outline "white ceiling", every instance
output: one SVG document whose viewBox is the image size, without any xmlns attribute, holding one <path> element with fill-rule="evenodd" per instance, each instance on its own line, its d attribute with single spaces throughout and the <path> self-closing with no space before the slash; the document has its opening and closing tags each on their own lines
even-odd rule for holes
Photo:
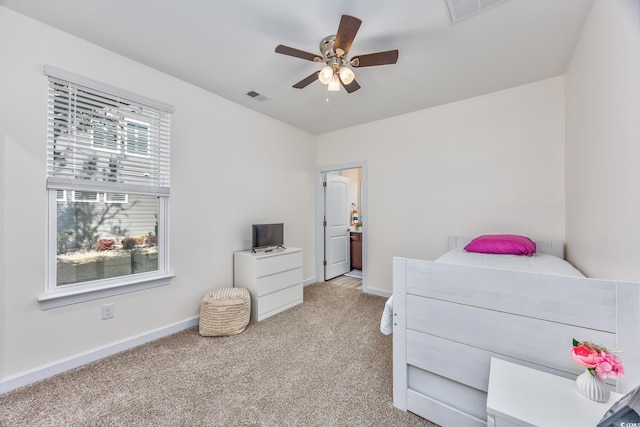
<svg viewBox="0 0 640 427">
<path fill-rule="evenodd" d="M 193 84 L 242 105 L 315 134 L 319 134 L 483 94 L 563 74 L 593 0 L 507 0 L 455 24 L 450 23 L 445 0 L 230 0 L 0 0 L 1 5 Z M 331 96 L 324 85 L 317 81 L 301 90 L 291 86 L 320 68 L 320 64 L 275 53 L 275 46 L 282 44 L 312 53 L 319 53 L 319 43 L 324 37 L 335 34 L 342 14 L 351 14 L 363 21 L 351 49 L 350 56 L 399 48 L 398 64 L 355 69 L 357 82 L 363 88 L 349 95 L 343 90 Z M 254 99 L 245 94 L 254 90 L 263 96 Z"/>
</svg>

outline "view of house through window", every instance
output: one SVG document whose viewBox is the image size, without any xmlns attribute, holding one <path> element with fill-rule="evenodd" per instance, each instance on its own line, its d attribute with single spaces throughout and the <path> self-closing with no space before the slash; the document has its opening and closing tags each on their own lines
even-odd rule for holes
<svg viewBox="0 0 640 427">
<path fill-rule="evenodd" d="M 56 282 L 57 286 L 121 276 L 158 270 L 158 196 L 136 195 L 65 190 L 57 190 L 57 233 Z"/>
<path fill-rule="evenodd" d="M 49 193 L 49 239 L 48 290 L 53 296 L 61 287 L 72 286 L 76 294 L 93 292 L 98 288 L 130 287 L 138 284 L 163 283 L 168 276 L 168 257 L 166 251 L 168 234 L 167 217 L 169 197 L 170 155 L 169 151 L 171 106 L 50 67 L 44 67 L 49 81 L 47 127 L 47 189 Z"/>
</svg>

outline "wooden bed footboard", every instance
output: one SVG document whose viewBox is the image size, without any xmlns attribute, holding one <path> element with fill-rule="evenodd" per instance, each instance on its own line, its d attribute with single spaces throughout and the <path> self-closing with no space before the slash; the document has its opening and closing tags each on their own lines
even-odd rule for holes
<svg viewBox="0 0 640 427">
<path fill-rule="evenodd" d="M 465 266 L 402 258 L 393 258 L 393 397 L 396 408 L 413 412 L 440 425 L 486 425 L 486 397 L 491 356 L 573 379 L 584 370 L 568 358 L 573 339 L 588 340 L 623 351 L 620 355 L 625 367 L 625 377 L 609 381 L 614 390 L 623 393 L 640 384 L 640 284 Z"/>
</svg>

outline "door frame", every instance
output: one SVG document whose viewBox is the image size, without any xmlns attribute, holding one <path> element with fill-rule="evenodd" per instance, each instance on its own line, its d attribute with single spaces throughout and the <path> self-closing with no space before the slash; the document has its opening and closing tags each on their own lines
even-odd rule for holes
<svg viewBox="0 0 640 427">
<path fill-rule="evenodd" d="M 367 247 L 368 237 L 367 233 L 369 213 L 367 199 L 367 161 L 358 161 L 356 162 L 327 166 L 318 167 L 315 177 L 316 209 L 315 215 L 316 221 L 315 220 L 316 262 L 316 275 L 317 281 L 324 281 L 324 229 L 323 225 L 324 215 L 324 197 L 323 178 L 326 173 L 358 168 L 362 169 L 361 198 L 361 207 L 360 211 L 365 213 L 366 217 L 362 227 L 362 260 L 363 264 L 362 275 L 362 288 L 363 292 L 368 293 L 367 281 L 368 273 L 368 251 Z"/>
</svg>

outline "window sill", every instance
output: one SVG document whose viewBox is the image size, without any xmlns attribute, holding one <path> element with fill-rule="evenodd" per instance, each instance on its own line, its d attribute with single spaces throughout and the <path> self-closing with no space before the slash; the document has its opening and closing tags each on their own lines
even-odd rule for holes
<svg viewBox="0 0 640 427">
<path fill-rule="evenodd" d="M 173 274 L 155 274 L 142 277 L 138 276 L 121 279 L 116 282 L 103 283 L 90 286 L 85 285 L 80 288 L 72 286 L 69 287 L 47 292 L 38 298 L 42 310 L 46 310 L 102 298 L 168 285 L 174 276 Z"/>
</svg>

